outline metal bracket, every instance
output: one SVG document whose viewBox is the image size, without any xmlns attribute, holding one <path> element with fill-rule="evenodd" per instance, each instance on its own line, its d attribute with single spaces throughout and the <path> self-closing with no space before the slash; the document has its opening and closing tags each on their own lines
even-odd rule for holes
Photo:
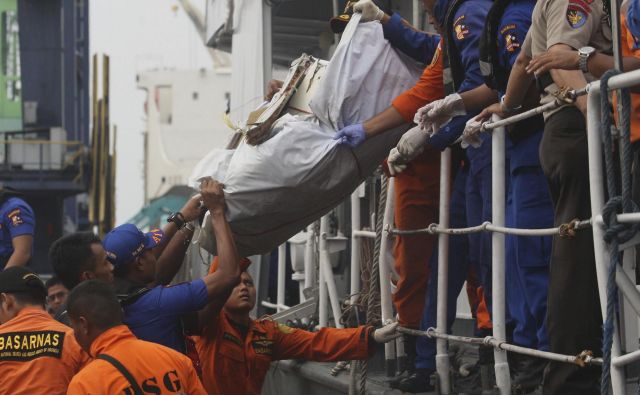
<svg viewBox="0 0 640 395">
<path fill-rule="evenodd" d="M 285 324 L 289 321 L 301 320 L 317 314 L 318 306 L 318 287 L 314 288 L 308 288 L 302 291 L 306 298 L 307 297 L 306 301 L 290 308 L 270 316 L 273 320 L 281 324 Z"/>
</svg>

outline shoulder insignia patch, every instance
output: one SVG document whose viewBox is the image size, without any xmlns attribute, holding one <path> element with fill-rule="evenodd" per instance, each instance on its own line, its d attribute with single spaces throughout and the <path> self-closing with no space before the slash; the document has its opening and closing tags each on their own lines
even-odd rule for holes
<svg viewBox="0 0 640 395">
<path fill-rule="evenodd" d="M 24 223 L 23 222 L 23 221 L 21 217 L 20 218 L 21 210 L 18 208 L 11 211 L 8 215 L 8 217 L 11 221 L 11 226 L 16 227 Z"/>
<path fill-rule="evenodd" d="M 577 29 L 583 26 L 586 22 L 591 11 L 590 3 L 594 0 L 569 0 L 566 13 L 566 19 L 569 24 L 573 29 Z"/>
<path fill-rule="evenodd" d="M 278 330 L 282 333 L 286 334 L 290 334 L 294 332 L 295 330 L 295 329 L 285 325 L 277 324 L 276 322 L 276 326 Z"/>
<path fill-rule="evenodd" d="M 505 47 L 507 51 L 511 53 L 516 51 L 516 50 L 520 48 L 520 44 L 517 38 L 514 34 L 508 33 L 504 35 L 505 43 Z"/>
<path fill-rule="evenodd" d="M 462 15 L 456 19 L 454 23 L 454 29 L 457 41 L 458 40 L 463 40 L 469 33 L 469 32 L 468 28 L 464 22 L 465 16 L 466 15 Z"/>
</svg>

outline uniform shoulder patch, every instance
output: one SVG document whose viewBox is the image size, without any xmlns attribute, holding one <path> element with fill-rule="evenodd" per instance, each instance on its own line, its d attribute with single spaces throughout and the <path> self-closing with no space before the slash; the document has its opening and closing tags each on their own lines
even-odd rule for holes
<svg viewBox="0 0 640 395">
<path fill-rule="evenodd" d="M 462 40 L 469 34 L 469 30 L 465 22 L 465 15 L 460 15 L 454 22 L 454 29 L 457 41 L 458 40 Z"/>
<path fill-rule="evenodd" d="M 294 332 L 295 330 L 295 329 L 288 326 L 276 323 L 276 328 L 282 333 L 286 334 L 290 334 Z"/>
<path fill-rule="evenodd" d="M 519 41 L 515 33 L 517 28 L 516 24 L 510 24 L 503 27 L 500 31 L 500 33 L 504 39 L 505 43 L 505 48 L 508 52 L 512 53 L 517 51 L 521 46 Z"/>
<path fill-rule="evenodd" d="M 65 333 L 57 331 L 32 331 L 28 332 L 13 332 L 0 334 L 0 361 L 29 361 L 41 357 L 49 357 L 60 358 L 62 354 Z"/>
<path fill-rule="evenodd" d="M 594 0 L 569 0 L 567 7 L 566 15 L 566 19 L 569 24 L 573 29 L 577 29 L 585 25 L 586 22 L 591 11 L 591 7 L 590 5 Z"/>
<path fill-rule="evenodd" d="M 14 227 L 16 227 L 21 225 L 24 223 L 21 217 L 21 212 L 20 208 L 17 208 L 8 213 L 7 216 L 11 222 L 9 223 Z"/>
</svg>

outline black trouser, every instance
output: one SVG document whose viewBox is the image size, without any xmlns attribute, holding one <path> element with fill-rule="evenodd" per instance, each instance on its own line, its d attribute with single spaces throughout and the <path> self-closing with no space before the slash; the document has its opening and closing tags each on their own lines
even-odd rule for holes
<svg viewBox="0 0 640 395">
<path fill-rule="evenodd" d="M 585 350 L 592 350 L 596 356 L 601 355 L 602 318 L 598 292 L 592 230 L 579 230 L 574 238 L 562 238 L 554 235 L 550 266 L 547 325 L 549 334 L 550 351 L 563 354 L 576 355 Z M 556 227 L 577 218 L 586 219 L 591 217 L 586 127 L 584 116 L 576 107 L 569 107 L 559 111 L 547 119 L 540 147 L 541 164 L 548 181 L 555 212 L 554 219 Z M 545 374 L 544 385 L 544 395 L 580 395 L 599 394 L 600 369 L 596 367 L 581 368 L 567 363 L 551 362 Z"/>
</svg>

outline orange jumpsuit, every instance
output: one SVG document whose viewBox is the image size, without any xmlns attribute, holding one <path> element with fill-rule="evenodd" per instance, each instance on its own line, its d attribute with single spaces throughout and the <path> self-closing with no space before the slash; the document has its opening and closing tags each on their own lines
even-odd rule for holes
<svg viewBox="0 0 640 395">
<path fill-rule="evenodd" d="M 197 376 L 190 359 L 176 351 L 161 345 L 137 339 L 125 325 L 120 325 L 109 329 L 97 337 L 92 344 L 90 353 L 94 358 L 100 354 L 106 354 L 118 360 L 132 375 L 145 393 L 164 394 L 170 394 L 183 393 L 191 395 L 206 395 L 205 391 Z M 73 378 L 69 386 L 67 394 L 72 395 L 90 395 L 133 394 L 131 386 L 125 377 L 109 362 L 99 359 L 95 359 Z"/>
<path fill-rule="evenodd" d="M 440 155 L 438 150 L 429 148 L 408 164 L 406 170 L 395 177 L 395 223 L 399 229 L 411 229 L 426 228 L 429 224 L 438 222 Z M 423 312 L 429 276 L 429 262 L 438 238 L 432 235 L 420 234 L 397 237 L 394 248 L 395 268 L 398 275 L 397 289 L 393 297 L 394 303 L 399 315 L 400 325 L 418 329 Z M 392 105 L 402 116 L 406 122 L 411 123 L 417 110 L 427 104 L 444 97 L 443 68 L 440 43 L 429 66 L 425 68 L 422 75 L 416 85 L 395 98 Z"/>
<path fill-rule="evenodd" d="M 74 375 L 88 362 L 89 357 L 75 340 L 72 329 L 58 322 L 49 316 L 42 308 L 28 307 L 20 311 L 17 316 L 0 326 L 0 392 L 7 394 L 23 394 L 27 395 L 40 394 L 65 394 L 69 383 Z"/>
<path fill-rule="evenodd" d="M 223 310 L 204 330 L 203 335 L 195 338 L 197 348 L 202 368 L 204 387 L 209 395 L 247 395 L 260 394 L 263 382 L 272 360 L 301 359 L 317 361 L 333 361 L 366 359 L 373 354 L 374 348 L 370 346 L 370 327 L 350 328 L 346 329 L 324 328 L 317 332 L 310 332 L 288 327 L 267 319 L 252 321 L 245 337 L 240 331 L 237 326 L 231 323 Z"/>
</svg>

